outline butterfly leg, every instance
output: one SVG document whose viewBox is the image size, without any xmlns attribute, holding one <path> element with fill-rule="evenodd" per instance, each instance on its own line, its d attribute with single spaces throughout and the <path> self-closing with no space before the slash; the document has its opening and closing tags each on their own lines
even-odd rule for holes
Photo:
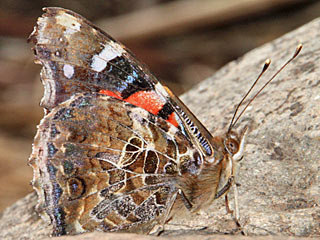
<svg viewBox="0 0 320 240">
<path fill-rule="evenodd" d="M 240 216 L 239 208 L 238 199 L 238 187 L 236 183 L 233 185 L 234 195 L 234 207 L 235 205 L 234 209 L 235 207 L 234 212 L 235 212 L 234 217 L 240 226 L 239 222 Z"/>
<path fill-rule="evenodd" d="M 182 189 L 178 189 L 178 192 L 177 190 L 169 201 L 168 206 L 164 215 L 159 222 L 149 233 L 151 235 L 155 235 L 159 236 L 164 230 L 164 228 L 165 224 L 169 222 L 172 218 L 170 215 L 175 202 L 179 194 L 185 207 L 190 211 L 193 206 L 189 199 L 187 198 Z"/>
<path fill-rule="evenodd" d="M 242 235 L 245 235 L 244 231 L 241 229 L 243 229 L 240 223 L 240 215 L 238 201 L 238 193 L 237 184 L 235 184 L 233 185 L 234 191 L 234 210 L 231 210 L 229 206 L 229 202 L 227 193 L 225 196 L 225 201 L 226 209 L 227 213 L 231 215 L 233 220 L 238 228 L 238 229 Z"/>
<path fill-rule="evenodd" d="M 178 193 L 182 199 L 183 202 L 185 206 L 188 210 L 191 210 L 193 206 L 189 199 L 188 199 L 184 193 L 180 188 L 178 191 Z"/>
<path fill-rule="evenodd" d="M 231 215 L 235 223 L 240 230 L 242 235 L 245 235 L 243 231 L 240 229 L 242 229 L 241 225 L 239 221 L 240 217 L 238 202 L 238 196 L 237 183 L 233 184 L 234 183 L 234 176 L 230 176 L 226 184 L 216 193 L 215 198 L 216 199 L 220 197 L 226 193 L 228 192 L 232 185 L 234 190 L 235 209 L 233 210 L 230 209 L 229 204 L 228 195 L 226 194 L 225 197 L 225 204 L 227 213 Z"/>
<path fill-rule="evenodd" d="M 225 195 L 225 203 L 226 211 L 227 213 L 232 215 L 233 214 L 233 210 L 230 209 L 229 204 L 228 195 Z"/>
<path fill-rule="evenodd" d="M 215 199 L 218 199 L 219 198 L 226 193 L 227 193 L 232 185 L 234 178 L 234 176 L 230 176 L 228 179 L 227 183 L 220 189 L 218 191 L 215 195 Z"/>
<path fill-rule="evenodd" d="M 167 204 L 165 204 L 169 207 L 166 209 L 164 214 L 159 221 L 160 222 L 156 225 L 154 227 L 149 233 L 150 235 L 154 235 L 159 236 L 164 230 L 164 226 L 167 222 L 171 220 L 170 214 L 173 206 L 176 200 L 177 196 L 179 192 L 179 190 L 177 190 L 169 200 Z"/>
</svg>

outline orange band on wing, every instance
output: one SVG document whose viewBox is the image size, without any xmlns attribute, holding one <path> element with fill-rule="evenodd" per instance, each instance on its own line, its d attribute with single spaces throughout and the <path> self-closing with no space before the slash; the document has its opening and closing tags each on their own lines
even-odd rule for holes
<svg viewBox="0 0 320 240">
<path fill-rule="evenodd" d="M 136 92 L 127 98 L 123 100 L 126 101 L 134 105 L 142 108 L 150 112 L 151 113 L 156 115 L 162 108 L 164 104 L 165 104 L 163 100 L 159 98 L 159 94 L 158 96 L 154 91 L 138 91 L 140 92 Z"/>
<path fill-rule="evenodd" d="M 168 118 L 167 121 L 169 122 L 176 127 L 178 127 L 178 124 L 175 117 L 175 113 L 171 113 Z"/>
<path fill-rule="evenodd" d="M 127 102 L 134 105 L 142 108 L 155 115 L 159 114 L 158 113 L 163 107 L 165 103 L 154 91 L 139 91 L 134 93 L 127 98 L 125 99 L 121 98 L 120 93 L 113 92 L 109 90 L 100 90 L 99 93 L 119 99 Z M 178 127 L 178 124 L 175 118 L 175 114 L 171 113 L 166 121 L 172 124 L 176 127 Z"/>
<path fill-rule="evenodd" d="M 123 100 L 120 95 L 120 93 L 116 93 L 108 90 L 100 90 L 99 93 L 109 96 L 122 100 Z"/>
</svg>

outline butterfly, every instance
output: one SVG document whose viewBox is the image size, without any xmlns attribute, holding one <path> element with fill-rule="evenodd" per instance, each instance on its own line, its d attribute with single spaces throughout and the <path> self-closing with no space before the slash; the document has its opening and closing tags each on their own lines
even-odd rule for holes
<svg viewBox="0 0 320 240">
<path fill-rule="evenodd" d="M 216 199 L 227 194 L 235 180 L 237 163 L 243 158 L 246 127 L 237 132 L 233 130 L 234 120 L 224 136 L 213 136 L 181 101 L 165 86 L 161 84 L 145 65 L 139 62 L 127 48 L 87 20 L 74 12 L 60 8 L 51 7 L 45 9 L 29 39 L 34 45 L 35 62 L 42 65 L 41 80 L 44 86 L 44 95 L 40 104 L 45 110 L 44 118 L 40 122 L 29 161 L 34 171 L 33 186 L 39 197 L 37 209 L 43 217 L 49 218 L 53 226 L 54 235 L 76 234 L 97 230 L 148 233 L 157 226 L 166 224 L 170 219 L 185 212 L 196 212 L 208 206 Z"/>
</svg>

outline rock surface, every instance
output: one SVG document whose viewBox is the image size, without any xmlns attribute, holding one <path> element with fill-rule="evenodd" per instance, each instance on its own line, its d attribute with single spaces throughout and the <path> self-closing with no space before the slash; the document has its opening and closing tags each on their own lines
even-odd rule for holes
<svg viewBox="0 0 320 240">
<path fill-rule="evenodd" d="M 247 124 L 252 128 L 247 138 L 245 158 L 242 162 L 237 182 L 241 184 L 239 191 L 239 203 L 242 222 L 245 232 L 251 235 L 320 236 L 320 184 L 319 180 L 320 160 L 320 68 L 319 64 L 320 48 L 320 18 L 272 42 L 250 52 L 240 59 L 227 65 L 213 76 L 183 96 L 183 100 L 188 103 L 194 114 L 198 116 L 214 135 L 217 130 L 229 124 L 234 108 L 259 73 L 266 58 L 272 58 L 271 65 L 261 81 L 267 81 L 284 62 L 292 56 L 296 46 L 299 42 L 304 45 L 300 55 L 278 75 L 276 79 L 258 96 L 242 118 L 243 122 L 239 124 L 240 128 Z M 204 215 L 193 221 L 209 227 L 215 231 L 228 232 L 230 228 L 227 223 L 231 217 L 226 216 L 222 201 L 217 201 Z"/>
<path fill-rule="evenodd" d="M 320 151 L 320 69 L 318 65 L 320 56 L 320 18 L 272 42 L 250 52 L 240 59 L 225 66 L 211 78 L 206 80 L 182 97 L 183 101 L 187 104 L 194 113 L 214 135 L 222 132 L 217 129 L 226 129 L 236 105 L 258 75 L 266 58 L 270 57 L 273 63 L 267 73 L 262 78 L 266 81 L 293 53 L 297 45 L 300 41 L 304 46 L 299 56 L 284 70 L 277 77 L 256 99 L 243 116 L 239 124 L 240 128 L 248 124 L 251 130 L 248 135 L 246 147 L 245 158 L 242 162 L 237 182 L 242 185 L 239 188 L 239 202 L 241 217 L 241 222 L 244 232 L 251 237 L 218 235 L 217 233 L 232 233 L 235 227 L 230 216 L 226 214 L 223 198 L 216 201 L 209 209 L 181 221 L 171 221 L 166 227 L 167 231 L 159 238 L 129 234 L 92 233 L 72 238 L 77 239 L 191 239 L 196 235 L 198 240 L 211 238 L 218 239 L 260 239 L 255 235 L 269 235 L 265 239 L 296 239 L 292 236 L 313 237 L 320 237 L 320 191 L 319 187 Z M 4 211 L 0 216 L 0 239 L 45 239 L 50 235 L 51 226 L 41 220 L 34 210 L 37 199 L 34 193 L 22 199 Z M 58 239 L 71 239 L 69 236 Z M 231 192 L 230 200 L 234 199 Z"/>
</svg>

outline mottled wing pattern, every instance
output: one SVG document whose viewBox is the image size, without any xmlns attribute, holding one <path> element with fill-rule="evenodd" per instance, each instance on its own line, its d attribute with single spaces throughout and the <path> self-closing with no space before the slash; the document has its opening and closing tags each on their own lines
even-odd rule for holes
<svg viewBox="0 0 320 240">
<path fill-rule="evenodd" d="M 160 84 L 155 78 L 126 48 L 82 17 L 71 11 L 59 8 L 46 8 L 29 39 L 33 43 L 36 61 L 43 65 L 41 76 L 45 91 L 41 104 L 46 110 L 45 115 L 39 126 L 29 164 L 34 168 L 33 184 L 39 196 L 38 210 L 50 217 L 54 227 L 54 235 L 73 234 L 94 230 L 113 231 L 147 232 L 157 223 L 163 224 L 170 217 L 172 204 L 176 210 L 184 207 L 198 209 L 203 199 L 213 199 L 214 195 L 210 192 L 203 194 L 202 182 L 213 174 L 220 175 L 220 167 L 215 166 L 221 159 L 218 151 L 213 151 L 210 142 L 212 137 L 196 118 L 170 90 Z M 203 169 L 204 160 L 209 156 L 215 169 Z M 217 186 L 216 179 L 210 187 L 214 193 Z M 203 170 L 205 173 L 201 179 L 199 173 Z"/>
<path fill-rule="evenodd" d="M 191 156 L 198 154 L 191 144 L 179 130 L 162 119 L 156 117 L 145 110 L 120 100 L 100 94 L 76 94 L 71 99 L 64 102 L 47 114 L 41 122 L 35 141 L 30 163 L 34 169 L 34 180 L 33 184 L 39 195 L 39 208 L 46 211 L 53 223 L 55 235 L 72 234 L 95 230 L 110 231 L 137 231 L 136 226 L 142 232 L 148 232 L 158 220 L 163 218 L 170 202 L 178 190 L 177 181 L 178 175 L 185 174 L 192 163 L 199 169 L 199 163 Z"/>
<path fill-rule="evenodd" d="M 176 126 L 196 145 L 201 149 L 204 155 L 213 156 L 213 150 L 209 143 L 212 137 L 206 129 L 188 109 L 170 90 L 159 83 L 146 67 L 137 60 L 129 50 L 107 34 L 79 15 L 71 11 L 60 8 L 45 8 L 46 13 L 38 19 L 37 25 L 29 40 L 34 43 L 34 50 L 37 61 L 42 64 L 41 78 L 45 88 L 45 93 L 40 105 L 49 111 L 60 103 L 70 98 L 74 93 L 87 92 L 98 92 L 121 99 L 141 107 Z"/>
<path fill-rule="evenodd" d="M 36 58 L 43 66 L 41 77 L 46 90 L 41 105 L 49 110 L 60 103 L 70 98 L 74 93 L 87 92 L 98 92 L 101 90 L 109 90 L 124 98 L 140 90 L 152 90 L 155 83 L 152 75 L 147 72 L 143 69 L 141 64 L 137 62 L 124 46 L 114 40 L 104 32 L 79 15 L 71 11 L 59 8 L 45 8 L 45 12 L 38 20 L 34 31 L 30 36 L 29 40 L 34 44 L 34 50 Z"/>
</svg>

